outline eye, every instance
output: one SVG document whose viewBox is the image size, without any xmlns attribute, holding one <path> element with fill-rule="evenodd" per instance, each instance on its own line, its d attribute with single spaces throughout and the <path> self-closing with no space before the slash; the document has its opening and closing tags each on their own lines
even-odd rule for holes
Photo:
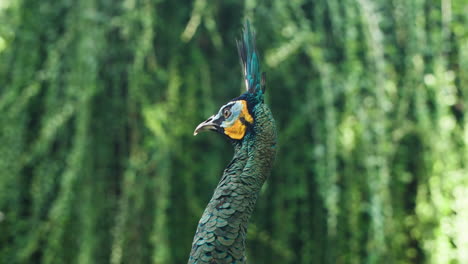
<svg viewBox="0 0 468 264">
<path fill-rule="evenodd" d="M 230 110 L 226 108 L 226 109 L 223 110 L 223 115 L 226 120 L 231 114 Z"/>
</svg>

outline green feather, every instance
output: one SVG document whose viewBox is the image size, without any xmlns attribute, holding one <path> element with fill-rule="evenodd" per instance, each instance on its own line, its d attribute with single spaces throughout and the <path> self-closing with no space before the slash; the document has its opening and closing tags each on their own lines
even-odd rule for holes
<svg viewBox="0 0 468 264">
<path fill-rule="evenodd" d="M 242 264 L 246 262 L 245 251 L 245 241 L 249 219 L 253 211 L 260 189 L 270 173 L 276 150 L 276 130 L 275 123 L 270 110 L 263 102 L 264 84 L 264 78 L 260 73 L 260 67 L 257 53 L 255 49 L 255 43 L 254 34 L 248 22 L 246 22 L 242 40 L 238 44 L 238 48 L 245 74 L 245 78 L 247 85 L 247 100 L 254 98 L 252 111 L 255 118 L 251 127 L 242 140 L 233 141 L 235 150 L 233 158 L 226 169 L 218 185 L 197 226 L 188 263 L 193 264 L 209 263 L 226 264 Z"/>
<path fill-rule="evenodd" d="M 246 90 L 250 93 L 254 95 L 261 101 L 263 101 L 263 94 L 265 90 L 265 74 L 260 72 L 259 56 L 256 47 L 255 36 L 255 32 L 251 28 L 248 19 L 245 24 L 242 37 L 240 41 L 237 41 L 237 46 L 246 83 Z"/>
</svg>

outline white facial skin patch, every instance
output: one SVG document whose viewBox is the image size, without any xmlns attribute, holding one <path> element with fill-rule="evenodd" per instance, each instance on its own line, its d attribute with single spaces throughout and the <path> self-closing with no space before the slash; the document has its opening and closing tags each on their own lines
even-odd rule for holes
<svg viewBox="0 0 468 264">
<path fill-rule="evenodd" d="M 221 127 L 225 128 L 228 127 L 232 126 L 237 119 L 238 119 L 239 115 L 242 111 L 243 105 L 241 101 L 237 101 L 231 106 L 230 110 L 231 114 L 230 115 L 226 120 L 221 123 Z M 223 107 L 218 114 L 218 115 L 222 115 L 222 111 L 224 110 L 224 107 Z"/>
</svg>

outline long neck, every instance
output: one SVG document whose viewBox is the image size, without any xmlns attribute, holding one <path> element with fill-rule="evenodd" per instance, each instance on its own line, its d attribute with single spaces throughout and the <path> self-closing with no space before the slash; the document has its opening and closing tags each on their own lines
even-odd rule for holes
<svg viewBox="0 0 468 264">
<path fill-rule="evenodd" d="M 206 208 L 198 225 L 189 259 L 189 264 L 196 263 L 245 263 L 245 241 L 248 223 L 256 202 L 258 194 L 270 172 L 272 163 L 275 155 L 276 133 L 272 116 L 268 109 L 264 107 L 261 118 L 256 119 L 254 133 L 249 134 L 241 143 L 235 143 L 235 155 L 225 170 L 211 200 Z"/>
</svg>

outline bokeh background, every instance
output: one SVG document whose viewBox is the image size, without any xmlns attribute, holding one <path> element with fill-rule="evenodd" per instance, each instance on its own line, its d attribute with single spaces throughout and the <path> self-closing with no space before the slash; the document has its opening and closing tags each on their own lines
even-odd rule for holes
<svg viewBox="0 0 468 264">
<path fill-rule="evenodd" d="M 186 263 L 197 222 L 233 152 L 229 142 L 212 132 L 193 137 L 194 126 L 217 111 L 220 106 L 243 91 L 243 81 L 235 44 L 246 17 L 250 19 L 257 32 L 257 42 L 263 70 L 267 72 L 267 99 L 278 124 L 279 146 L 275 167 L 263 189 L 249 228 L 247 250 L 250 263 L 424 263 L 443 264 L 468 263 L 468 119 L 468 0 L 295 0 L 247 1 L 117 0 L 0 0 L 0 263 Z"/>
</svg>

